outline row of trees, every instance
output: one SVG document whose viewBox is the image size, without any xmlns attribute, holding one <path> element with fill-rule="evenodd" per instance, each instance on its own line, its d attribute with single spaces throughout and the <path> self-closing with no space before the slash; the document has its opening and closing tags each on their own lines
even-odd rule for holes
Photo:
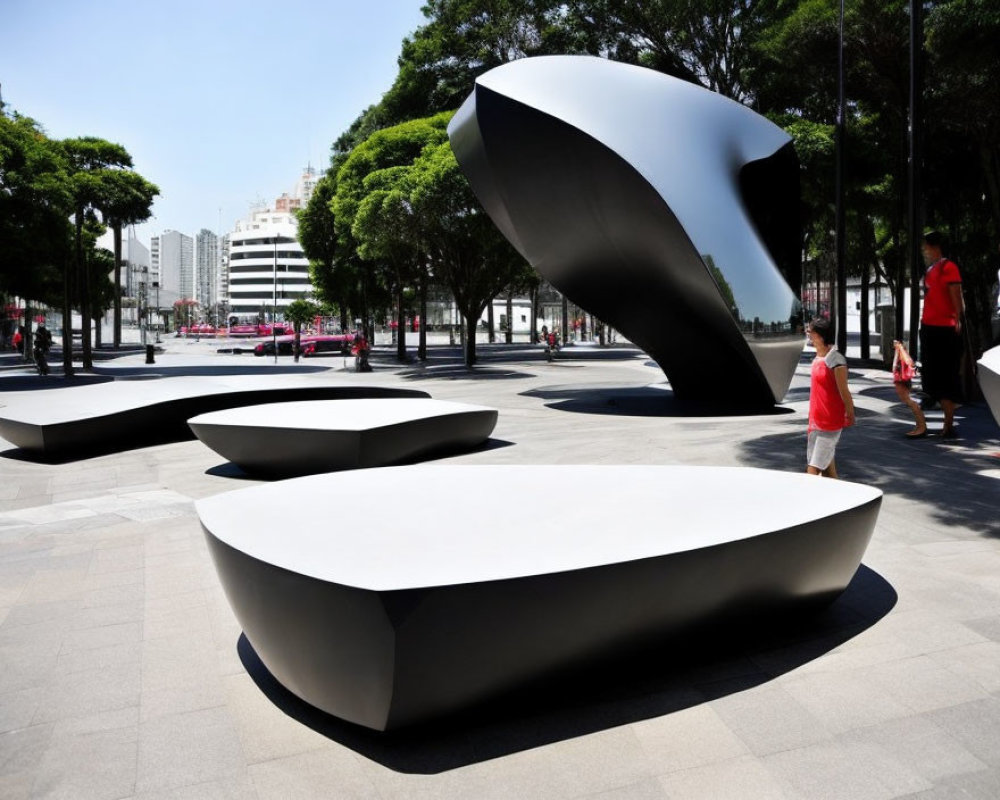
<svg viewBox="0 0 1000 800">
<path fill-rule="evenodd" d="M 121 316 L 121 235 L 124 227 L 148 219 L 158 188 L 133 170 L 132 158 L 123 146 L 93 137 L 51 140 L 36 120 L 0 108 L 0 294 L 6 299 L 17 297 L 25 301 L 25 320 L 30 320 L 31 303 L 62 309 L 64 374 L 72 375 L 72 310 L 79 310 L 82 321 L 82 358 L 84 370 L 92 366 L 92 322 L 114 307 L 114 346 L 120 346 Z M 114 252 L 98 247 L 97 242 L 109 227 L 113 231 Z"/>
<path fill-rule="evenodd" d="M 367 319 L 369 307 L 393 294 L 399 315 L 407 288 L 418 296 L 432 280 L 450 287 L 470 330 L 495 294 L 537 280 L 488 222 L 456 165 L 443 130 L 449 117 L 469 93 L 476 76 L 491 68 L 525 56 L 567 53 L 592 54 L 660 70 L 734 98 L 775 120 L 793 135 L 802 166 L 803 227 L 802 248 L 808 280 L 830 284 L 834 265 L 835 135 L 839 38 L 839 0 L 427 0 L 423 10 L 428 22 L 403 42 L 396 81 L 378 103 L 366 109 L 332 146 L 331 165 L 301 219 L 301 236 L 321 299 Z M 1000 79 L 1000 7 L 992 0 L 925 1 L 924 82 L 922 223 L 945 230 L 964 273 L 970 326 L 977 352 L 988 345 L 1000 225 Z M 906 232 L 909 95 L 909 0 L 847 0 L 844 27 L 848 113 L 846 120 L 846 252 L 850 273 L 862 283 L 865 306 L 871 280 L 887 283 L 895 299 L 898 330 L 903 326 L 903 295 L 913 271 Z M 474 361 L 474 336 L 469 337 L 466 361 Z"/>
</svg>

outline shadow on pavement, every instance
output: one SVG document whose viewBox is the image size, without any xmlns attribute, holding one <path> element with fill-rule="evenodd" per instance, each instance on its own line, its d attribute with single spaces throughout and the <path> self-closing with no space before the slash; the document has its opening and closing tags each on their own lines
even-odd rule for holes
<svg viewBox="0 0 1000 800">
<path fill-rule="evenodd" d="M 912 428 L 912 414 L 899 403 L 886 414 L 859 409 L 858 424 L 844 431 L 837 448 L 836 460 L 838 472 L 843 479 L 874 486 L 890 494 L 933 506 L 931 513 L 936 524 L 961 526 L 1000 539 L 1000 517 L 997 513 L 995 499 L 1000 491 L 1000 431 L 984 405 L 962 406 L 955 415 L 961 438 L 947 441 L 935 435 L 915 440 L 906 438 L 904 433 Z M 786 433 L 767 435 L 742 444 L 743 461 L 750 466 L 798 472 L 805 470 L 806 429 L 800 420 Z M 896 397 L 892 385 L 867 388 L 855 392 L 856 396 L 871 396 L 888 401 Z M 941 428 L 940 413 L 928 412 L 930 429 Z"/>
<path fill-rule="evenodd" d="M 726 406 L 714 407 L 705 403 L 687 404 L 677 399 L 671 390 L 662 385 L 625 386 L 618 384 L 561 385 L 541 387 L 523 392 L 523 396 L 539 398 L 546 401 L 546 406 L 552 409 L 576 413 L 650 417 L 764 417 L 794 413 L 793 409 L 777 406 L 770 409 L 749 411 L 736 411 Z"/>
<path fill-rule="evenodd" d="M 405 773 L 434 774 L 693 707 L 707 701 L 756 687 L 827 653 L 876 624 L 897 602 L 896 592 L 881 576 L 862 565 L 842 596 L 819 612 L 780 618 L 757 618 L 734 625 L 711 627 L 693 635 L 664 642 L 661 648 L 621 654 L 621 658 L 560 674 L 458 716 L 398 732 L 380 733 L 340 720 L 305 703 L 278 683 L 261 661 L 243 634 L 237 642 L 238 654 L 249 675 L 272 703 L 292 718 L 323 735 L 388 768 Z"/>
<path fill-rule="evenodd" d="M 238 365 L 169 366 L 160 363 L 130 367 L 109 366 L 94 366 L 93 372 L 97 375 L 125 378 L 133 376 L 149 376 L 154 373 L 157 377 L 196 376 L 219 376 L 277 374 L 293 374 L 325 372 L 330 369 L 330 365 L 305 365 L 301 364 L 275 365 L 269 361 L 255 366 L 248 364 Z"/>
<path fill-rule="evenodd" d="M 0 377 L 0 392 L 15 392 L 45 390 L 76 387 L 112 381 L 115 378 L 103 375 L 78 374 L 66 379 L 62 374 L 52 374 L 43 377 L 36 374 L 17 374 Z"/>
<path fill-rule="evenodd" d="M 355 469 L 368 469 L 386 466 L 400 466 L 421 464 L 455 456 L 501 449 L 515 445 L 513 441 L 491 438 L 479 446 L 471 448 L 460 446 L 443 446 L 413 457 L 378 465 L 374 467 L 358 467 Z M 266 473 L 248 472 L 233 462 L 225 462 L 205 470 L 205 475 L 257 482 L 279 480 L 303 476 L 316 473 L 311 472 L 299 473 Z M 356 471 L 351 468 L 343 468 L 343 472 Z"/>
</svg>

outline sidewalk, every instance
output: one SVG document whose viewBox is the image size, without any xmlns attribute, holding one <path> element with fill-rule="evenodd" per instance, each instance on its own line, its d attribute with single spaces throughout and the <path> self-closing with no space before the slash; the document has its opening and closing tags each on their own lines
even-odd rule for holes
<svg viewBox="0 0 1000 800">
<path fill-rule="evenodd" d="M 692 640 L 525 694 L 497 708 L 407 735 L 379 736 L 314 711 L 272 681 L 245 641 L 219 585 L 192 502 L 197 499 L 256 483 L 195 440 L 58 464 L 34 463 L 0 440 L 0 792 L 1 797 L 144 798 L 577 798 L 995 798 L 1000 793 L 1000 430 L 985 405 L 964 406 L 958 412 L 960 440 L 904 439 L 911 420 L 896 400 L 889 373 L 852 360 L 849 377 L 859 416 L 837 450 L 842 477 L 880 487 L 885 494 L 876 533 L 853 584 L 828 610 L 801 623 L 749 623 L 746 631 Z M 457 348 L 435 347 L 428 362 L 398 365 L 390 347 L 375 351 L 373 373 L 356 374 L 344 359 L 279 360 L 276 368 L 318 381 L 353 381 L 421 388 L 436 398 L 498 407 L 499 423 L 488 447 L 443 461 L 472 464 L 704 464 L 804 470 L 809 357 L 803 357 L 785 402 L 770 415 L 693 417 L 671 402 L 662 371 L 634 348 L 565 347 L 550 364 L 539 347 L 485 345 L 472 372 L 458 362 Z M 275 370 L 274 358 L 217 355 L 210 343 L 170 339 L 150 367 L 140 353 L 94 366 L 103 378 Z M 0 376 L 0 405 L 41 397 L 38 389 L 62 383 L 8 371 Z M 481 513 L 524 526 L 516 498 L 500 497 Z M 337 508 L 354 500 L 331 493 L 325 525 L 337 525 Z M 684 520 L 649 520 L 667 535 Z M 592 530 L 580 519 L 580 540 L 615 532 Z M 448 486 L 435 500 L 447 514 Z M 390 498 L 374 514 L 395 513 Z"/>
</svg>

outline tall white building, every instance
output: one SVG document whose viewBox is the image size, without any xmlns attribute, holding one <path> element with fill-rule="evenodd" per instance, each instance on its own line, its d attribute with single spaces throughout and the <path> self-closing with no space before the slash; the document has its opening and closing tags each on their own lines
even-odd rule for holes
<svg viewBox="0 0 1000 800">
<path fill-rule="evenodd" d="M 295 299 L 311 297 L 312 290 L 308 270 L 309 263 L 297 239 L 297 219 L 292 212 L 265 209 L 253 211 L 249 219 L 237 221 L 235 230 L 230 234 L 228 281 L 229 314 L 244 319 L 284 319 L 284 309 Z"/>
<path fill-rule="evenodd" d="M 293 300 L 312 297 L 312 287 L 308 269 L 309 263 L 297 238 L 297 210 L 306 204 L 314 189 L 317 178 L 315 169 L 306 167 L 292 194 L 285 193 L 277 199 L 273 209 L 257 207 L 251 209 L 249 218 L 237 221 L 235 230 L 229 236 L 224 280 L 228 283 L 229 316 L 238 316 L 242 321 L 284 319 L 284 310 Z"/>
<path fill-rule="evenodd" d="M 203 228 L 197 235 L 195 239 L 194 297 L 200 305 L 205 316 L 210 315 L 218 299 L 218 292 L 220 257 L 219 237 L 213 232 Z"/>
<path fill-rule="evenodd" d="M 176 295 L 180 298 L 193 298 L 195 289 L 194 284 L 194 241 L 192 237 L 172 230 L 167 230 L 159 236 L 151 237 L 151 263 L 152 281 L 158 282 L 160 290 Z"/>
</svg>

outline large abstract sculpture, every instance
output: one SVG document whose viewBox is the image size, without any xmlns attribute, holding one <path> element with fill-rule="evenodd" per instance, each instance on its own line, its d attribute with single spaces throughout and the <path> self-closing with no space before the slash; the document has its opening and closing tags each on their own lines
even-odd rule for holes
<svg viewBox="0 0 1000 800">
<path fill-rule="evenodd" d="M 563 669 L 673 637 L 679 647 L 692 647 L 692 631 L 721 618 L 797 609 L 834 600 L 851 582 L 870 539 L 881 502 L 880 490 L 844 481 L 823 481 L 807 475 L 740 468 L 664 466 L 421 465 L 311 476 L 230 492 L 196 502 L 220 581 L 249 642 L 276 679 L 306 702 L 344 719 L 381 731 L 421 722 L 466 707 Z M 516 502 L 518 519 L 483 512 L 500 498 Z M 337 507 L 333 524 L 316 524 L 330 514 L 331 503 Z"/>
<path fill-rule="evenodd" d="M 799 286 L 798 163 L 788 134 L 746 107 L 707 90 L 654 71 L 592 57 L 556 56 L 518 60 L 484 73 L 448 128 L 454 153 L 488 214 L 518 251 L 556 288 L 646 350 L 664 370 L 678 399 L 744 410 L 769 407 L 784 398 L 802 348 L 799 303 L 791 287 Z"/>
<path fill-rule="evenodd" d="M 1000 424 L 1000 347 L 995 347 L 990 350 L 986 351 L 978 362 L 978 380 L 982 391 L 989 407 L 996 421 Z"/>
</svg>

